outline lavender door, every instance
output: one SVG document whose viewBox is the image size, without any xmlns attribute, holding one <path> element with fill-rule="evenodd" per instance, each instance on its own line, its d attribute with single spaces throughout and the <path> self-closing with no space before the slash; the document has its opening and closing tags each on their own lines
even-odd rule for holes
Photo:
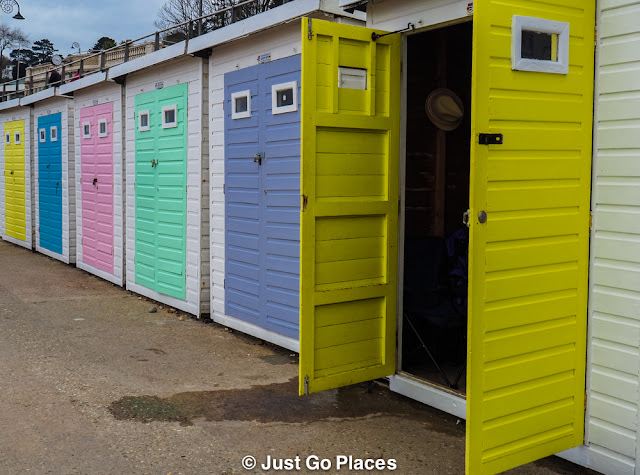
<svg viewBox="0 0 640 475">
<path fill-rule="evenodd" d="M 114 258 L 113 254 L 114 236 L 113 159 L 113 103 L 108 103 L 80 109 L 81 167 L 82 219 L 82 261 L 86 264 L 113 275 L 114 269 Z"/>
</svg>

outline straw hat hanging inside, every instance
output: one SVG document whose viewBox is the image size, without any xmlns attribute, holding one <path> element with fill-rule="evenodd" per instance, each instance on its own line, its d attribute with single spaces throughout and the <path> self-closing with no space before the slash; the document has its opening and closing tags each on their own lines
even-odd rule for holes
<svg viewBox="0 0 640 475">
<path fill-rule="evenodd" d="M 449 89 L 443 88 L 439 88 L 430 93 L 425 103 L 425 110 L 429 118 L 435 126 L 445 131 L 451 131 L 457 128 L 462 121 L 464 113 L 464 107 L 462 101 L 454 92 Z"/>
</svg>

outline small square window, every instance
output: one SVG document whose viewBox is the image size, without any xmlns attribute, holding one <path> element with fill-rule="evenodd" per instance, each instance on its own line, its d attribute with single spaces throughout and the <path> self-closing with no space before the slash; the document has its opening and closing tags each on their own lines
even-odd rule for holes
<svg viewBox="0 0 640 475">
<path fill-rule="evenodd" d="M 91 123 L 89 122 L 83 122 L 82 127 L 82 137 L 86 139 L 92 138 L 91 137 Z"/>
<path fill-rule="evenodd" d="M 39 130 L 39 142 L 43 143 L 46 142 L 46 129 L 42 128 L 40 129 Z"/>
<path fill-rule="evenodd" d="M 231 94 L 232 112 L 232 119 L 236 119 L 247 118 L 251 117 L 251 90 L 246 90 L 244 91 L 236 92 Z"/>
<path fill-rule="evenodd" d="M 9 132 L 5 133 L 5 143 L 6 145 L 10 145 L 11 143 L 11 134 L 12 133 Z"/>
<path fill-rule="evenodd" d="M 98 136 L 101 137 L 107 137 L 108 133 L 108 124 L 106 119 L 102 119 L 98 121 Z"/>
<path fill-rule="evenodd" d="M 57 142 L 58 140 L 58 130 L 57 126 L 52 126 L 50 129 L 50 138 L 51 142 Z"/>
<path fill-rule="evenodd" d="M 148 109 L 143 111 L 138 112 L 138 130 L 141 131 L 149 131 L 150 129 L 149 113 Z"/>
<path fill-rule="evenodd" d="M 297 81 L 290 82 L 274 85 L 272 87 L 272 113 L 277 114 L 298 111 L 298 92 Z"/>
<path fill-rule="evenodd" d="M 166 128 L 170 128 L 177 127 L 177 105 L 166 106 L 162 107 L 162 125 L 163 129 Z"/>
<path fill-rule="evenodd" d="M 361 68 L 343 67 L 339 67 L 339 71 L 338 84 L 340 88 L 350 89 L 365 90 L 367 89 L 367 70 Z"/>
<path fill-rule="evenodd" d="M 21 133 L 20 131 L 16 131 L 14 134 L 14 143 L 17 145 L 21 144 Z"/>
<path fill-rule="evenodd" d="M 566 22 L 553 21 L 540 18 L 519 16 L 512 17 L 512 70 L 553 73 L 560 74 L 569 74 L 569 35 L 570 25 Z"/>
</svg>

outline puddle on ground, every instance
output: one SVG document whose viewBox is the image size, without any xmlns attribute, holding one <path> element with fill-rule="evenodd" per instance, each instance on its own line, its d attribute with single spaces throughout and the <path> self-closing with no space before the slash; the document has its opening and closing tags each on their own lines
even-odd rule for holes
<svg viewBox="0 0 640 475">
<path fill-rule="evenodd" d="M 464 423 L 456 424 L 457 419 L 452 416 L 448 419 L 451 423 L 443 427 L 441 412 L 392 392 L 386 388 L 374 383 L 364 383 L 334 390 L 326 391 L 303 397 L 298 396 L 298 380 L 295 378 L 285 383 L 279 383 L 243 389 L 180 393 L 167 398 L 152 396 L 128 396 L 112 403 L 109 409 L 116 419 L 143 422 L 161 421 L 168 422 L 178 422 L 184 425 L 191 425 L 195 419 L 203 418 L 208 421 L 243 421 L 305 423 L 331 419 L 343 419 L 358 418 L 373 415 L 402 417 L 427 423 L 434 422 L 435 429 L 455 435 L 464 435 Z"/>
<path fill-rule="evenodd" d="M 272 354 L 274 355 L 261 356 L 257 357 L 261 360 L 269 364 L 275 365 L 298 364 L 297 355 L 292 355 L 294 356 L 282 354 Z"/>
</svg>

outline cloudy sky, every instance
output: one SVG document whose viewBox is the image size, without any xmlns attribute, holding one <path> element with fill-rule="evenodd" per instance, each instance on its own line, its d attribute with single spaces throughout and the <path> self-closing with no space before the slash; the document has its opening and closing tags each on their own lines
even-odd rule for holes
<svg viewBox="0 0 640 475">
<path fill-rule="evenodd" d="M 109 36 L 118 41 L 125 39 L 134 39 L 155 32 L 153 24 L 157 12 L 166 0 L 65 0 L 54 2 L 50 0 L 19 0 L 22 15 L 27 19 L 20 21 L 12 19 L 17 10 L 11 14 L 1 13 L 0 21 L 5 25 L 18 26 L 29 35 L 31 42 L 45 38 L 50 39 L 63 56 L 71 52 L 71 44 L 78 41 L 83 51 L 92 47 L 101 36 Z"/>
</svg>

